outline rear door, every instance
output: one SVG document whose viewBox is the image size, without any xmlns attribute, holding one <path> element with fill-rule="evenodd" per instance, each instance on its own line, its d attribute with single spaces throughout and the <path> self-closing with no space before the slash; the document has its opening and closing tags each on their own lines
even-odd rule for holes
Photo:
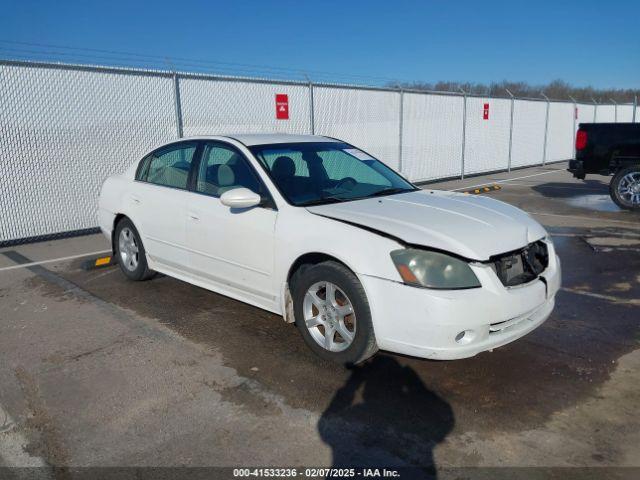
<svg viewBox="0 0 640 480">
<path fill-rule="evenodd" d="M 229 295 L 260 306 L 272 306 L 275 301 L 277 286 L 273 286 L 274 250 L 274 233 L 277 214 L 273 201 L 253 167 L 240 151 L 233 146 L 223 142 L 207 142 L 204 146 L 200 162 L 197 168 L 193 191 L 189 194 L 187 205 L 187 239 L 190 252 L 190 267 L 195 274 L 216 289 Z M 234 209 L 221 204 L 220 197 L 224 192 L 239 187 L 245 187 L 261 195 L 264 200 L 262 205 L 246 209 Z"/>
<path fill-rule="evenodd" d="M 198 148 L 198 142 L 181 142 L 167 146 L 152 153 L 143 162 L 138 172 L 134 190 L 129 199 L 131 210 L 135 212 L 134 221 L 140 231 L 146 251 L 153 261 L 174 269 L 182 270 L 186 268 L 189 260 L 186 244 L 186 205 L 192 165 L 195 159 Z"/>
</svg>

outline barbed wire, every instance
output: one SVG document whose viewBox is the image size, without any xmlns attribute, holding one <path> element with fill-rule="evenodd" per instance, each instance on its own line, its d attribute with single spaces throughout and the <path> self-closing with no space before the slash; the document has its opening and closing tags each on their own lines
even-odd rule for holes
<svg viewBox="0 0 640 480">
<path fill-rule="evenodd" d="M 403 80 L 391 77 L 310 69 L 304 69 L 205 59 L 177 56 L 158 55 L 144 53 L 33 42 L 28 42 L 0 39 L 0 54 L 8 55 L 11 59 L 28 61 L 59 62 L 86 64 L 98 64 L 111 67 L 125 67 L 152 70 L 186 71 L 205 74 L 254 78 L 264 80 L 296 81 L 378 87 L 441 93 L 459 93 L 460 85 L 465 86 L 466 93 L 480 97 L 485 92 L 487 97 L 500 98 L 510 98 L 503 87 L 510 82 L 494 83 L 489 86 L 471 83 L 449 82 L 439 82 L 435 84 Z M 572 99 L 571 94 L 580 97 L 581 102 L 588 102 L 594 97 L 608 101 L 614 94 L 621 101 L 635 102 L 634 95 L 639 94 L 631 89 L 593 89 L 588 87 L 575 89 L 586 91 L 589 98 L 582 94 L 573 92 L 569 94 L 561 93 L 562 98 L 556 96 L 555 100 L 566 101 Z M 516 97 L 534 99 L 527 94 L 523 91 Z M 439 87 L 443 84 L 449 87 Z"/>
<path fill-rule="evenodd" d="M 259 76 L 272 75 L 281 75 L 289 80 L 293 77 L 297 79 L 344 79 L 372 82 L 379 84 L 399 81 L 397 78 L 320 70 L 292 68 L 212 60 L 208 60 L 177 56 L 157 55 L 81 47 L 74 47 L 41 43 L 22 42 L 0 39 L 0 44 L 24 46 L 33 48 L 7 47 L 0 45 L 0 50 L 19 56 L 23 58 L 33 55 L 40 57 L 45 56 L 52 58 L 59 56 L 67 59 L 78 58 L 90 60 L 110 61 L 119 63 L 124 62 L 128 66 L 136 65 L 141 68 L 151 67 L 155 68 L 162 67 L 173 69 L 180 67 L 196 68 L 200 71 L 212 73 L 239 74 Z"/>
</svg>

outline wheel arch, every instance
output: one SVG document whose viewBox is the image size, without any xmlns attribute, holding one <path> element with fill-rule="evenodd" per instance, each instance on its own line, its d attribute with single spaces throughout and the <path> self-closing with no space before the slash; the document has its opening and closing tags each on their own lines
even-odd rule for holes
<svg viewBox="0 0 640 480">
<path fill-rule="evenodd" d="M 348 263 L 334 255 L 325 252 L 313 251 L 298 255 L 288 268 L 286 279 L 283 285 L 283 289 L 281 297 L 283 317 L 286 323 L 293 323 L 295 319 L 293 311 L 293 304 L 290 287 L 293 276 L 305 266 L 311 266 L 328 261 L 333 261 L 342 265 L 350 271 L 358 278 L 358 274 Z"/>
<path fill-rule="evenodd" d="M 357 276 L 357 274 L 353 268 L 347 263 L 334 255 L 322 252 L 314 251 L 315 252 L 310 252 L 299 255 L 290 266 L 287 275 L 287 283 L 290 283 L 293 276 L 298 270 L 305 265 L 315 265 L 327 261 L 334 261 L 341 264 L 347 268 Z"/>
<path fill-rule="evenodd" d="M 134 226 L 139 233 L 139 229 L 133 220 L 127 215 L 123 213 L 117 213 L 114 218 L 112 227 L 111 242 L 111 246 L 113 254 L 117 253 L 116 252 L 116 234 L 115 236 L 117 226 L 122 220 L 126 219 L 130 221 Z"/>
</svg>

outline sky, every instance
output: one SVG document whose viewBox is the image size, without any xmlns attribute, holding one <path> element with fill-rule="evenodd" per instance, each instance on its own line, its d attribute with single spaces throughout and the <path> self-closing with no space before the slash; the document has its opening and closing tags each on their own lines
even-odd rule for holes
<svg viewBox="0 0 640 480">
<path fill-rule="evenodd" d="M 171 65 L 179 70 L 204 70 L 226 74 L 298 78 L 304 72 L 311 80 L 377 84 L 393 81 L 465 81 L 486 83 L 505 80 L 542 84 L 559 78 L 577 86 L 604 88 L 640 88 L 640 1 L 560 1 L 494 2 L 486 0 L 466 1 L 347 1 L 212 1 L 178 0 L 130 1 L 3 0 L 0 16 L 0 57 L 63 60 L 79 63 L 154 66 Z M 154 58 L 106 53 L 98 50 L 148 55 Z"/>
</svg>

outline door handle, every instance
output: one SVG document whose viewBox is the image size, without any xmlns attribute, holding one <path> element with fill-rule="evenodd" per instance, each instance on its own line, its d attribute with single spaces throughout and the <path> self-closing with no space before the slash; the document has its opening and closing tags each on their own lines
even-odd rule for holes
<svg viewBox="0 0 640 480">
<path fill-rule="evenodd" d="M 199 220 L 199 216 L 192 212 L 189 212 L 188 214 L 189 218 L 195 221 L 197 221 Z"/>
<path fill-rule="evenodd" d="M 131 199 L 134 203 L 139 204 L 140 204 L 140 199 L 138 197 L 132 196 Z"/>
</svg>

